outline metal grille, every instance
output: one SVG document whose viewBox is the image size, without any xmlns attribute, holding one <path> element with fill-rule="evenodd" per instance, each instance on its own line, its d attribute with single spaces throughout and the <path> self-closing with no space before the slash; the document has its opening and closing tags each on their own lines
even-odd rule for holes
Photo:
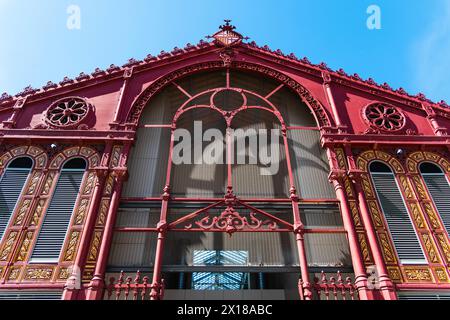
<svg viewBox="0 0 450 320">
<path fill-rule="evenodd" d="M 61 300 L 62 292 L 60 291 L 27 291 L 11 290 L 6 291 L 0 291 L 0 300 Z"/>
<path fill-rule="evenodd" d="M 14 211 L 16 204 L 21 193 L 28 176 L 30 169 L 7 169 L 1 179 L 0 184 L 0 241 L 7 227 L 12 214 Z"/>
<path fill-rule="evenodd" d="M 446 230 L 449 235 L 450 233 L 450 187 L 448 182 L 444 174 L 422 174 L 424 180 L 427 186 L 428 190 L 432 197 L 436 207 L 440 215 Z"/>
<path fill-rule="evenodd" d="M 424 254 L 416 233 L 411 221 L 402 196 L 397 185 L 394 175 L 390 173 L 372 173 L 372 177 L 378 197 L 390 231 L 396 249 L 399 257 L 402 263 L 426 263 Z"/>
<path fill-rule="evenodd" d="M 222 273 L 206 272 L 194 272 L 192 275 L 192 288 L 195 290 L 239 290 L 243 289 L 247 280 L 247 274 L 240 272 L 226 272 Z M 244 251 L 224 251 L 220 250 L 216 251 L 207 250 L 201 251 L 194 251 L 193 263 L 195 266 L 218 265 L 229 265 L 238 266 L 247 264 L 248 258 L 248 252 Z"/>
<path fill-rule="evenodd" d="M 60 176 L 49 207 L 45 216 L 31 259 L 34 262 L 49 262 L 58 260 L 64 241 L 78 194 L 83 177 L 84 171 L 74 170 L 63 170 Z"/>
</svg>

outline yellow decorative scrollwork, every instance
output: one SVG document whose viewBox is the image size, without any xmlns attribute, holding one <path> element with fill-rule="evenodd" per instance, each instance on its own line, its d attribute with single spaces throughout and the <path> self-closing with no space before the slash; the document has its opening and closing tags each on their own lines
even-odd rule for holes
<svg viewBox="0 0 450 320">
<path fill-rule="evenodd" d="M 422 234 L 423 243 L 424 243 L 426 251 L 427 251 L 429 259 L 430 262 L 435 263 L 439 263 L 440 261 L 436 252 L 436 249 L 434 245 L 430 235 L 428 234 Z"/>
<path fill-rule="evenodd" d="M 40 218 L 42 215 L 46 200 L 44 199 L 40 199 L 36 207 L 30 224 L 33 226 L 37 226 L 39 223 Z"/>
<path fill-rule="evenodd" d="M 32 241 L 33 239 L 34 232 L 32 231 L 30 231 L 26 233 L 26 234 L 16 258 L 17 261 L 25 261 L 26 258 Z"/>
<path fill-rule="evenodd" d="M 357 227 L 362 227 L 361 219 L 360 218 L 358 209 L 357 205 L 355 201 L 349 201 L 350 211 L 351 209 L 352 217 L 356 228 Z"/>
<path fill-rule="evenodd" d="M 423 206 L 431 224 L 432 228 L 435 230 L 441 229 L 440 223 L 431 204 L 432 203 L 424 202 L 423 201 Z"/>
<path fill-rule="evenodd" d="M 80 202 L 79 207 L 78 205 L 77 213 L 75 219 L 75 225 L 82 225 L 84 221 L 86 215 L 87 209 L 89 203 L 89 199 L 85 198 L 83 198 Z"/>
<path fill-rule="evenodd" d="M 450 248 L 446 239 L 446 237 L 445 235 L 441 233 L 437 233 L 436 236 L 436 237 L 438 240 L 443 253 L 446 259 L 446 263 L 450 263 Z"/>
<path fill-rule="evenodd" d="M 22 225 L 25 215 L 29 208 L 31 203 L 31 199 L 25 199 L 22 203 L 21 205 L 18 213 L 15 220 L 14 221 L 14 225 L 17 226 Z"/>
<path fill-rule="evenodd" d="M 56 174 L 56 172 L 52 171 L 48 174 L 47 178 L 46 183 L 45 181 L 44 187 L 42 191 L 42 195 L 48 195 L 54 179 Z"/>
<path fill-rule="evenodd" d="M 428 199 L 428 195 L 423 184 L 421 179 L 420 176 L 416 175 L 412 176 L 413 181 L 418 193 L 421 200 L 425 200 Z"/>
<path fill-rule="evenodd" d="M 414 221 L 419 229 L 424 229 L 425 227 L 425 225 L 424 220 L 420 211 L 419 205 L 416 203 L 410 203 L 409 205 Z"/>
<path fill-rule="evenodd" d="M 21 268 L 19 267 L 12 267 L 9 272 L 7 279 L 11 281 L 18 280 L 21 272 Z"/>
<path fill-rule="evenodd" d="M 399 177 L 406 199 L 411 199 L 413 198 L 413 194 L 408 182 L 407 178 L 403 175 L 399 175 Z"/>
<path fill-rule="evenodd" d="M 363 255 L 363 259 L 366 264 L 369 263 L 373 262 L 372 261 L 367 243 L 364 233 L 359 232 L 358 235 L 358 237 L 362 254 Z"/>
<path fill-rule="evenodd" d="M 383 224 L 381 214 L 379 208 L 378 210 L 378 205 L 376 201 L 372 200 L 368 201 L 367 202 L 369 206 L 369 209 L 373 218 L 374 222 L 376 227 L 383 227 Z"/>
<path fill-rule="evenodd" d="M 102 232 L 100 231 L 96 231 L 94 234 L 94 235 L 89 253 L 88 260 L 88 261 L 95 262 L 97 258 L 100 244 Z"/>
<path fill-rule="evenodd" d="M 88 174 L 88 178 L 87 178 L 83 193 L 84 195 L 88 195 L 91 194 L 92 190 L 93 190 L 95 181 L 95 176 L 96 178 L 95 172 L 91 172 Z"/>
<path fill-rule="evenodd" d="M 380 233 L 379 236 L 380 241 L 386 263 L 391 263 L 396 264 L 397 262 L 387 235 L 384 233 Z"/>
<path fill-rule="evenodd" d="M 16 231 L 11 231 L 6 239 L 6 241 L 2 250 L 0 253 L 0 261 L 6 261 L 12 251 L 13 247 L 13 245 L 18 235 L 18 232 Z"/>
<path fill-rule="evenodd" d="M 54 269 L 52 268 L 28 268 L 25 273 L 25 280 L 50 280 L 52 276 Z"/>
<path fill-rule="evenodd" d="M 393 282 L 394 281 L 396 283 L 402 282 L 402 277 L 400 269 L 397 267 L 387 267 L 389 276 Z"/>
<path fill-rule="evenodd" d="M 438 280 L 440 281 L 438 282 L 448 282 L 448 278 L 447 273 L 444 268 L 435 268 L 434 270 Z"/>
<path fill-rule="evenodd" d="M 79 231 L 73 231 L 70 236 L 66 251 L 64 255 L 64 261 L 71 261 L 74 259 L 80 233 Z"/>
<path fill-rule="evenodd" d="M 26 194 L 28 195 L 32 195 L 35 193 L 37 185 L 41 176 L 41 173 L 37 171 L 35 172 L 34 172 L 30 181 Z"/>
<path fill-rule="evenodd" d="M 429 269 L 421 268 L 405 268 L 404 271 L 406 278 L 408 281 L 417 282 L 430 282 L 433 280 L 432 275 Z"/>
</svg>

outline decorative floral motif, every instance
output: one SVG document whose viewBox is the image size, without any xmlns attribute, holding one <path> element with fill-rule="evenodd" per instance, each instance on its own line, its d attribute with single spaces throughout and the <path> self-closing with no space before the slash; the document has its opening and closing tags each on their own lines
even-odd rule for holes
<svg viewBox="0 0 450 320">
<path fill-rule="evenodd" d="M 388 269 L 389 277 L 395 282 L 401 282 L 402 279 L 400 269 L 396 267 L 389 267 Z"/>
<path fill-rule="evenodd" d="M 430 235 L 426 234 L 422 234 L 423 241 L 425 245 L 425 248 L 428 254 L 429 258 L 432 263 L 438 263 L 440 262 L 436 252 L 436 250 L 431 239 Z"/>
<path fill-rule="evenodd" d="M 25 279 L 26 280 L 49 280 L 51 277 L 53 273 L 53 269 L 51 268 L 31 268 L 26 270 Z"/>
<path fill-rule="evenodd" d="M 407 280 L 412 281 L 432 281 L 432 278 L 430 270 L 426 269 L 411 269 L 407 268 L 404 270 Z"/>
<path fill-rule="evenodd" d="M 92 261 L 95 262 L 97 258 L 100 245 L 102 232 L 100 231 L 96 231 L 94 234 L 94 235 L 89 253 L 88 260 L 88 261 Z"/>
<path fill-rule="evenodd" d="M 11 231 L 8 236 L 5 244 L 3 249 L 0 254 L 0 261 L 6 261 L 8 258 L 10 253 L 11 253 L 13 246 L 18 234 L 19 233 L 15 231 Z"/>
<path fill-rule="evenodd" d="M 361 249 L 362 255 L 363 253 L 363 258 L 365 263 L 371 263 L 371 258 L 367 243 L 364 233 L 358 233 L 358 237 Z"/>
<path fill-rule="evenodd" d="M 382 232 L 379 236 L 382 249 L 384 254 L 385 260 L 388 263 L 392 263 L 396 264 L 396 259 L 393 253 L 393 251 L 387 235 L 383 233 Z"/>
<path fill-rule="evenodd" d="M 441 282 L 448 282 L 448 279 L 447 274 L 444 268 L 437 268 L 436 267 L 435 272 L 440 283 Z"/>
<path fill-rule="evenodd" d="M 364 108 L 363 113 L 363 117 L 368 123 L 371 127 L 382 131 L 393 132 L 401 130 L 405 126 L 406 118 L 404 114 L 396 108 L 396 107 L 381 103 L 375 103 L 369 105 Z"/>
<path fill-rule="evenodd" d="M 28 250 L 32 241 L 34 232 L 30 231 L 28 231 L 22 243 L 22 245 L 19 252 L 17 257 L 17 261 L 25 261 L 26 255 L 27 257 Z"/>
<path fill-rule="evenodd" d="M 20 207 L 20 209 L 16 218 L 14 222 L 14 225 L 17 226 L 22 225 L 26 213 L 31 203 L 31 199 L 25 199 Z"/>
<path fill-rule="evenodd" d="M 74 259 L 79 237 L 80 236 L 80 232 L 76 231 L 73 231 L 70 237 L 70 238 L 64 257 L 64 261 L 71 261 Z"/>
<path fill-rule="evenodd" d="M 43 210 L 46 200 L 44 199 L 40 199 L 38 203 L 32 218 L 31 224 L 32 226 L 36 226 L 39 224 L 39 220 L 42 214 Z"/>
<path fill-rule="evenodd" d="M 19 277 L 21 270 L 21 268 L 11 268 L 8 276 L 8 280 L 17 280 Z"/>
<path fill-rule="evenodd" d="M 50 106 L 47 110 L 45 114 L 45 122 L 50 125 L 54 127 L 61 128 L 73 128 L 81 124 L 86 118 L 92 107 L 85 99 L 77 97 L 69 97 L 57 101 Z"/>
<path fill-rule="evenodd" d="M 212 218 L 208 215 L 199 221 L 194 222 L 202 229 L 209 230 L 215 228 L 226 231 L 230 235 L 240 230 L 247 229 L 259 229 L 263 226 L 267 226 L 268 228 L 273 230 L 277 229 L 277 225 L 275 221 L 269 220 L 262 220 L 256 217 L 256 213 L 253 212 L 249 214 L 249 219 L 242 216 L 231 207 L 227 207 L 220 215 Z M 192 225 L 187 225 L 184 229 L 190 229 Z"/>
</svg>

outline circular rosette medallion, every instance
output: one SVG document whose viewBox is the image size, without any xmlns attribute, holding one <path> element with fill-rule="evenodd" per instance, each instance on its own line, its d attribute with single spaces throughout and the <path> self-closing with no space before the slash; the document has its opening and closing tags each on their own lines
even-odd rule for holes
<svg viewBox="0 0 450 320">
<path fill-rule="evenodd" d="M 57 101 L 50 106 L 45 113 L 45 122 L 51 126 L 59 128 L 74 128 L 80 125 L 87 117 L 92 107 L 85 99 L 78 97 L 69 97 Z"/>
<path fill-rule="evenodd" d="M 396 107 L 381 103 L 375 103 L 369 105 L 364 108 L 363 113 L 363 117 L 370 126 L 374 128 L 382 131 L 393 132 L 403 129 L 406 123 L 406 118 L 404 114 L 396 108 Z"/>
</svg>

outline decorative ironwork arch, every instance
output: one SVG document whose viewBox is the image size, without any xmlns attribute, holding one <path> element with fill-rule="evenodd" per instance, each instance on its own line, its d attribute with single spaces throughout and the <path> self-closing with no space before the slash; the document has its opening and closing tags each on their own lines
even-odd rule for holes
<svg viewBox="0 0 450 320">
<path fill-rule="evenodd" d="M 64 150 L 55 156 L 52 160 L 50 164 L 50 169 L 60 169 L 61 167 L 69 158 L 80 157 L 84 158 L 87 161 L 88 167 L 87 169 L 93 169 L 98 166 L 99 166 L 100 162 L 100 157 L 96 151 L 91 148 L 87 147 L 71 147 Z"/>
<path fill-rule="evenodd" d="M 231 69 L 252 71 L 261 74 L 279 81 L 298 94 L 303 102 L 309 107 L 317 123 L 321 127 L 331 126 L 331 121 L 327 112 L 323 106 L 308 90 L 295 80 L 284 74 L 276 70 L 269 67 L 247 62 L 234 62 L 230 65 Z M 169 84 L 178 79 L 201 71 L 210 70 L 226 69 L 221 61 L 212 61 L 189 66 L 174 71 L 158 79 L 143 91 L 134 103 L 127 116 L 127 123 L 137 124 L 145 107 L 153 96 Z"/>
<path fill-rule="evenodd" d="M 450 174 L 450 162 L 442 156 L 436 153 L 430 152 L 425 152 L 419 151 L 413 153 L 409 155 L 406 161 L 406 167 L 409 173 L 413 173 L 414 174 L 419 173 L 418 166 L 423 162 L 430 162 L 435 164 L 439 166 L 445 173 Z"/>
<path fill-rule="evenodd" d="M 3 153 L 0 157 L 0 174 L 2 173 L 4 168 L 6 168 L 9 163 L 15 159 L 22 156 L 28 156 L 32 158 L 34 162 L 33 169 L 41 169 L 45 167 L 47 163 L 48 159 L 47 155 L 44 150 L 39 147 L 35 146 L 20 146 L 11 149 Z"/>
</svg>

